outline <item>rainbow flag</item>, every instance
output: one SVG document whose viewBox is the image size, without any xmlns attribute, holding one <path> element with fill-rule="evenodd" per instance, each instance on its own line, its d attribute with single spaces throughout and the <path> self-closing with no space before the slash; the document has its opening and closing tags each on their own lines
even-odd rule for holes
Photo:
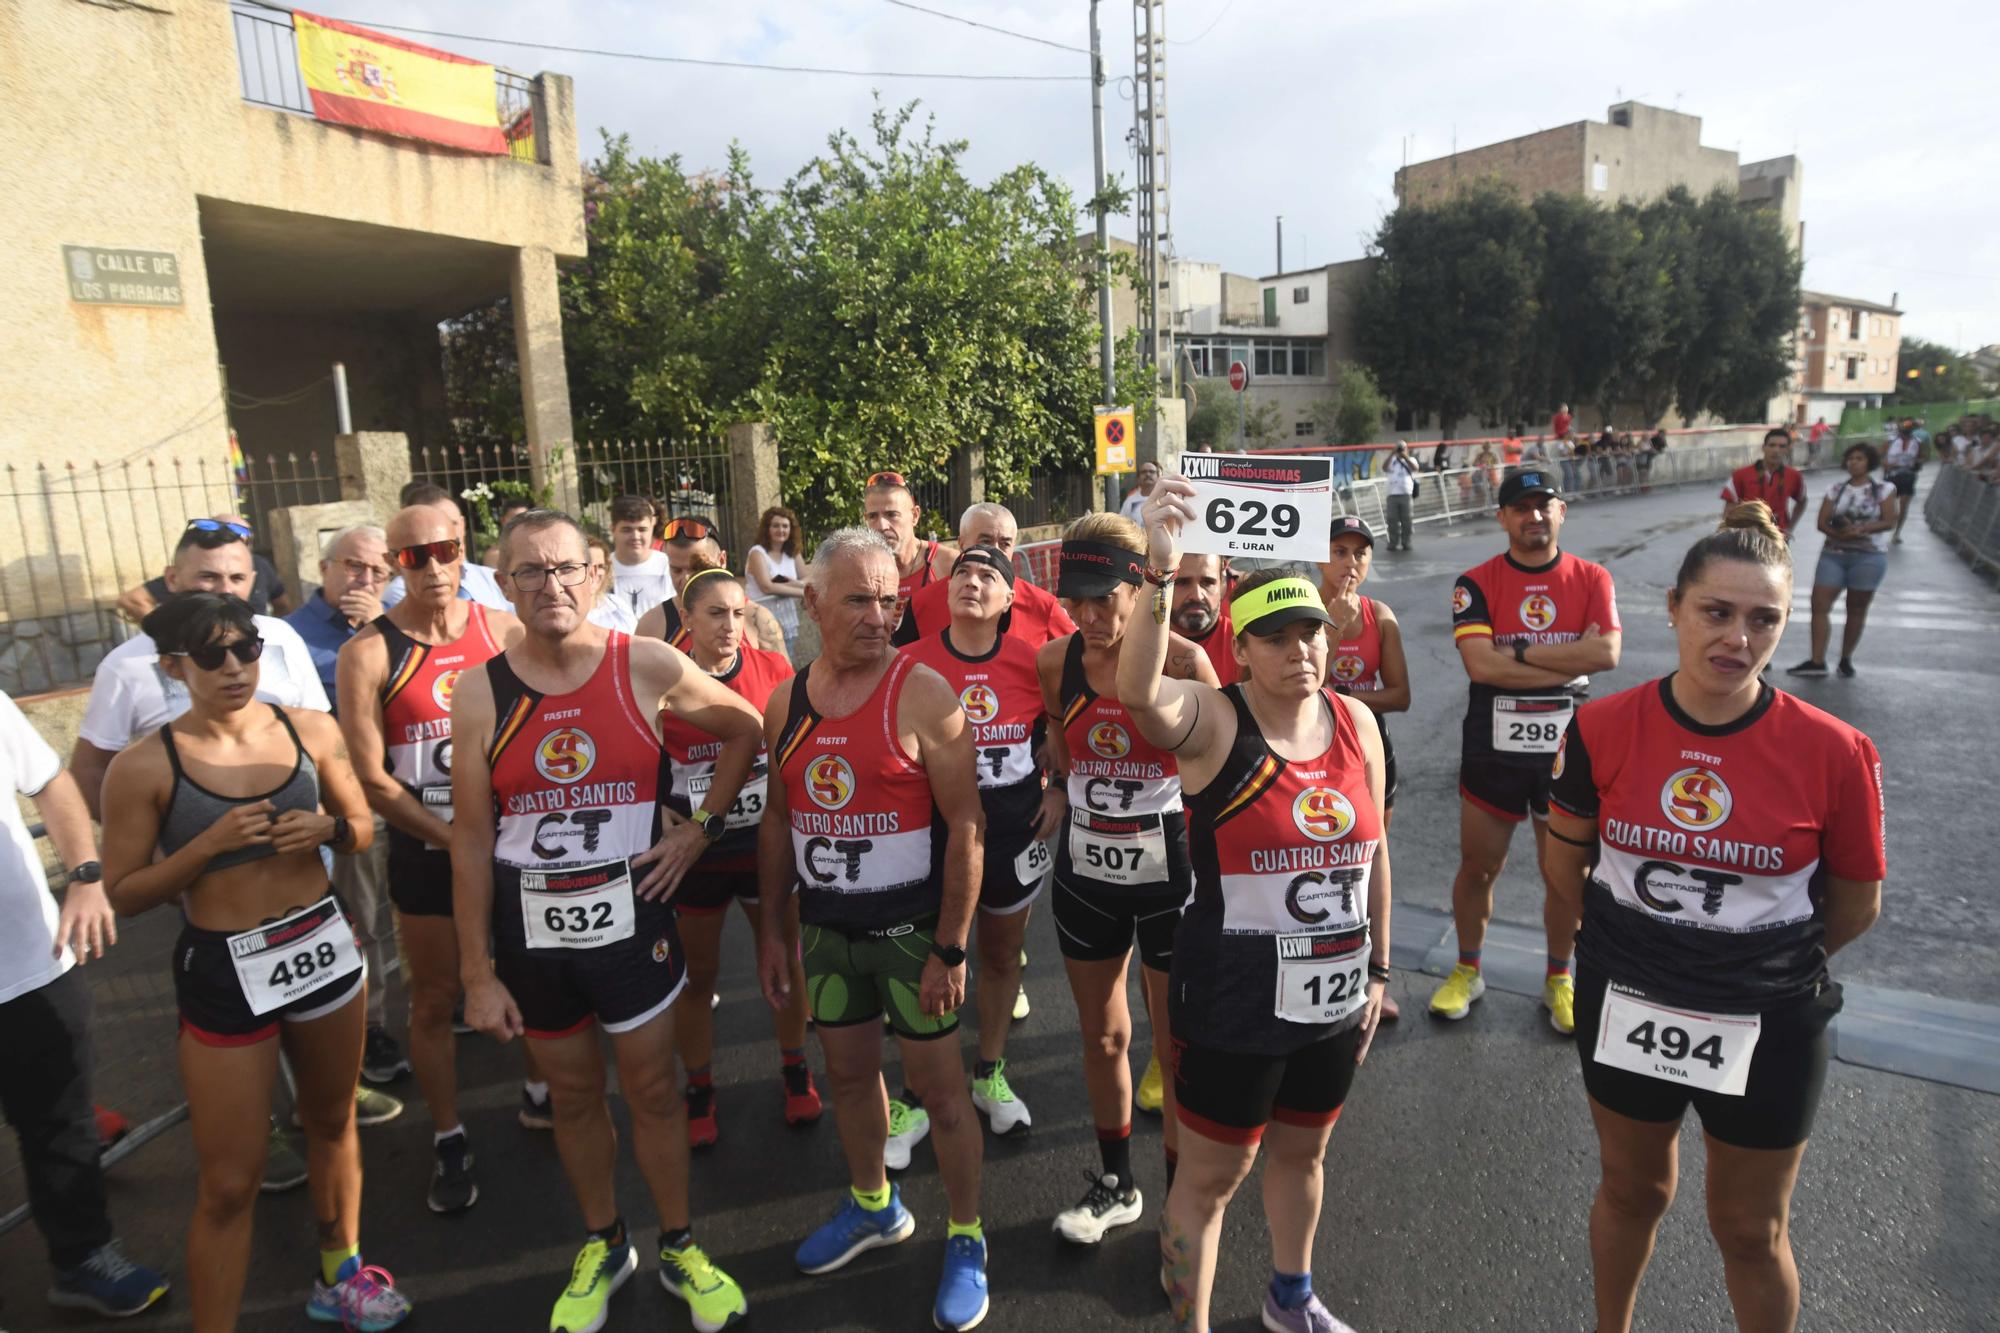
<svg viewBox="0 0 2000 1333">
<path fill-rule="evenodd" d="M 294 22 L 300 67 L 317 119 L 494 155 L 506 155 L 510 149 L 499 122 L 493 66 L 332 19 L 295 11 Z"/>
</svg>

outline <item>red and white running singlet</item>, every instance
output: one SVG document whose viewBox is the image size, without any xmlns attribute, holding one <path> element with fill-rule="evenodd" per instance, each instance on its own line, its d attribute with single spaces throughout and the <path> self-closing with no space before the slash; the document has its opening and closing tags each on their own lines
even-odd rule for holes
<svg viewBox="0 0 2000 1333">
<path fill-rule="evenodd" d="M 434 815 L 449 824 L 452 819 L 451 756 L 452 752 L 451 699 L 461 673 L 492 658 L 501 651 L 488 626 L 486 608 L 469 602 L 466 629 L 456 641 L 434 645 L 422 643 L 399 629 L 385 612 L 374 621 L 389 655 L 389 675 L 380 693 L 387 768 Z M 415 846 L 418 840 L 392 827 L 391 838 Z"/>
<path fill-rule="evenodd" d="M 659 716 L 662 748 L 668 764 L 668 782 L 662 801 L 684 816 L 705 803 L 722 741 L 663 709 Z M 726 815 L 724 837 L 705 852 L 701 860 L 712 867 L 725 862 L 753 861 L 756 851 L 757 830 L 765 807 L 767 792 L 767 752 L 761 744 L 752 771 Z M 791 665 L 783 656 L 744 643 L 739 646 L 736 661 L 727 672 L 713 678 L 763 713 L 774 687 L 795 674 Z"/>
<path fill-rule="evenodd" d="M 848 716 L 824 719 L 813 710 L 808 691 L 809 672 L 795 676 L 785 729 L 780 737 L 775 762 L 788 802 L 802 922 L 845 930 L 879 930 L 935 919 L 941 902 L 944 835 L 926 771 L 903 747 L 897 729 L 899 699 L 916 662 L 900 653 L 889 664 L 871 695 Z"/>
<path fill-rule="evenodd" d="M 1621 629 L 1612 577 L 1605 567 L 1564 552 L 1539 568 L 1522 565 L 1504 552 L 1458 577 L 1453 594 L 1454 643 L 1479 636 L 1509 647 L 1518 642 L 1533 645 L 1575 642 L 1592 623 L 1605 632 Z M 1511 691 L 1471 681 L 1462 738 L 1463 756 L 1491 756 L 1516 767 L 1547 768 L 1578 701 L 1588 693 L 1589 677 L 1580 675 L 1563 685 Z"/>
<path fill-rule="evenodd" d="M 905 656 L 938 672 L 950 684 L 972 728 L 976 750 L 976 774 L 987 819 L 989 840 L 1010 843 L 1023 835 L 1039 808 L 1042 790 L 1033 748 L 1037 720 L 1044 714 L 1034 648 L 1022 639 L 1002 633 L 989 653 L 976 659 L 964 657 L 949 643 L 950 627 L 901 650 Z"/>
<path fill-rule="evenodd" d="M 1283 759 L 1269 747 L 1245 701 L 1241 684 L 1224 690 L 1237 715 L 1237 740 L 1213 782 L 1188 800 L 1194 896 L 1180 923 L 1171 978 L 1175 1037 L 1252 1053 L 1283 1055 L 1352 1025 L 1365 1008 L 1369 936 L 1369 881 L 1383 826 L 1368 783 L 1366 757 L 1347 704 L 1323 690 L 1334 731 L 1326 752 L 1303 763 Z"/>
<path fill-rule="evenodd" d="M 1673 701 L 1670 676 L 1582 706 L 1555 760 L 1550 799 L 1559 810 L 1597 822 L 1600 850 L 1586 890 L 1578 959 L 1653 997 L 1724 1012 L 1755 1012 L 1812 993 L 1826 973 L 1819 896 L 1828 875 L 1867 883 L 1885 876 L 1880 758 L 1866 735 L 1795 697 L 1769 687 L 1745 717 L 1720 727 L 1696 723 Z"/>
<path fill-rule="evenodd" d="M 1355 692 L 1375 691 L 1384 688 L 1380 674 L 1382 649 L 1374 599 L 1362 597 L 1360 622 L 1351 635 L 1335 645 L 1328 669 L 1331 682 Z"/>
<path fill-rule="evenodd" d="M 1186 828 L 1178 766 L 1173 754 L 1147 742 L 1120 701 L 1098 695 L 1089 685 L 1084 663 L 1085 641 L 1081 633 L 1071 636 L 1065 655 L 1059 696 L 1070 763 L 1067 790 L 1071 824 L 1058 844 L 1057 878 L 1128 890 L 1156 890 L 1165 885 L 1185 889 L 1188 882 Z"/>
</svg>

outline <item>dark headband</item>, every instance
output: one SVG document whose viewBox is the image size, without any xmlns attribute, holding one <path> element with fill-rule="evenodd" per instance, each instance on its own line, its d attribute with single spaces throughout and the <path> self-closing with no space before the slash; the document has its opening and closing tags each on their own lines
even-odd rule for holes
<svg viewBox="0 0 2000 1333">
<path fill-rule="evenodd" d="M 1137 587 L 1143 580 L 1144 556 L 1125 548 L 1087 540 L 1065 540 L 1060 547 L 1057 587 L 1059 597 L 1084 598 L 1109 595 L 1119 583 Z"/>
<path fill-rule="evenodd" d="M 981 544 L 968 547 L 960 553 L 953 565 L 953 575 L 966 564 L 979 564 L 994 569 L 1005 581 L 1010 588 L 1015 584 L 1016 573 L 1012 560 L 992 546 Z"/>
</svg>

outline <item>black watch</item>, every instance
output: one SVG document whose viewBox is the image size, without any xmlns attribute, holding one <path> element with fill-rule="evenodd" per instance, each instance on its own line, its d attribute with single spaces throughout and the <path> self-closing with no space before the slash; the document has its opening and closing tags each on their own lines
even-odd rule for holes
<svg viewBox="0 0 2000 1333">
<path fill-rule="evenodd" d="M 716 815 L 705 809 L 697 808 L 691 814 L 691 820 L 711 844 L 718 842 L 723 838 L 726 831 L 726 818 Z"/>
<path fill-rule="evenodd" d="M 65 886 L 80 883 L 90 884 L 100 882 L 102 878 L 102 864 L 96 860 L 89 860 L 67 871 Z"/>
<path fill-rule="evenodd" d="M 930 947 L 930 952 L 949 967 L 957 967 L 965 963 L 967 956 L 966 950 L 962 947 L 950 946 L 934 940 Z"/>
<path fill-rule="evenodd" d="M 351 827 L 347 816 L 335 816 L 333 832 L 322 844 L 337 849 L 350 841 Z"/>
<path fill-rule="evenodd" d="M 1525 654 L 1529 645 L 1525 640 L 1516 640 L 1512 646 L 1515 660 L 1520 663 L 1525 664 Z"/>
</svg>

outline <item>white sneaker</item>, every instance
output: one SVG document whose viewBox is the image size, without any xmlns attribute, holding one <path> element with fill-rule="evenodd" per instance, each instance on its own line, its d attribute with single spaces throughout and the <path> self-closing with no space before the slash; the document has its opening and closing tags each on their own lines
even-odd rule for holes
<svg viewBox="0 0 2000 1333">
<path fill-rule="evenodd" d="M 930 1121 L 926 1111 L 891 1098 L 889 1102 L 889 1134 L 884 1146 L 884 1163 L 887 1170 L 900 1171 L 909 1168 L 913 1148 L 930 1133 Z"/>
<path fill-rule="evenodd" d="M 1005 1060 L 997 1061 L 995 1071 L 987 1078 L 973 1077 L 971 1084 L 971 1099 L 976 1109 L 986 1115 L 992 1132 L 1001 1136 L 1029 1130 L 1032 1122 L 1028 1108 L 1012 1091 L 1005 1074 Z"/>
<path fill-rule="evenodd" d="M 1065 1240 L 1078 1244 L 1098 1244 L 1109 1229 L 1137 1221 L 1142 1214 L 1143 1200 L 1138 1187 L 1129 1185 L 1120 1190 L 1116 1176 L 1106 1175 L 1093 1177 L 1089 1190 L 1079 1204 L 1057 1215 L 1053 1225 L 1054 1232 Z"/>
</svg>

